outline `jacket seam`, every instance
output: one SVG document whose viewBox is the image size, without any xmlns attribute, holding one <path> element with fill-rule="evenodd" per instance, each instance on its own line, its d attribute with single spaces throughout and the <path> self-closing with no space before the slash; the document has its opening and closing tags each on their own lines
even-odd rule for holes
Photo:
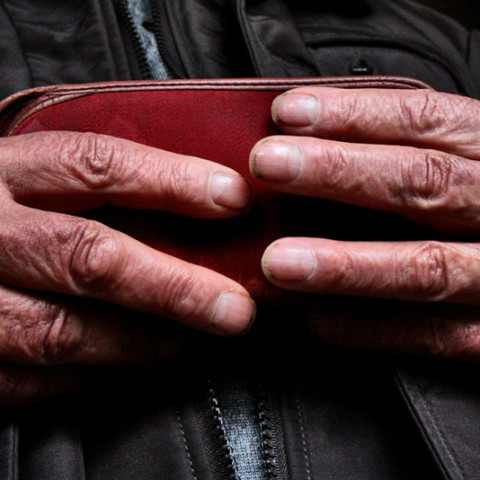
<svg viewBox="0 0 480 480">
<path fill-rule="evenodd" d="M 445 449 L 451 461 L 458 473 L 463 480 L 467 478 L 464 468 L 459 461 L 455 451 L 451 445 L 448 441 L 443 429 L 440 424 L 438 417 L 434 414 L 434 407 L 431 401 L 419 395 L 419 397 L 424 406 L 424 411 L 429 419 L 431 424 L 436 432 L 438 433 L 440 441 L 442 445 Z"/>
<path fill-rule="evenodd" d="M 192 479 L 194 480 L 198 480 L 198 479 L 193 462 L 190 449 L 187 440 L 184 426 L 181 417 L 181 413 L 177 408 L 176 412 L 176 416 L 181 436 L 189 465 Z"/>
<path fill-rule="evenodd" d="M 9 469 L 8 475 L 8 480 L 18 480 L 18 429 L 16 425 L 12 424 L 10 428 L 11 429 L 10 458 L 11 459 Z"/>
<path fill-rule="evenodd" d="M 310 458 L 308 450 L 307 442 L 306 441 L 305 424 L 301 408 L 300 400 L 299 395 L 297 390 L 295 390 L 294 397 L 295 395 L 296 413 L 299 425 L 301 437 L 302 451 L 306 472 L 307 480 L 311 480 L 311 471 Z"/>
</svg>

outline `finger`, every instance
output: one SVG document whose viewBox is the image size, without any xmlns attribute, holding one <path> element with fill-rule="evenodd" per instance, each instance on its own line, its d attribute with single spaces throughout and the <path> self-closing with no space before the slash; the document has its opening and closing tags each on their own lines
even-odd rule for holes
<svg viewBox="0 0 480 480">
<path fill-rule="evenodd" d="M 252 151 L 250 162 L 251 173 L 272 188 L 286 192 L 344 202 L 377 209 L 396 212 L 438 228 L 449 229 L 459 233 L 458 229 L 476 231 L 480 226 L 480 202 L 478 192 L 480 180 L 480 168 L 476 162 L 434 150 L 376 145 L 352 144 L 306 137 L 283 137 L 277 136 L 260 141 Z"/>
<path fill-rule="evenodd" d="M 4 287 L 0 287 L 0 358 L 0 362 L 45 365 L 77 364 L 92 365 L 157 365 L 162 364 L 178 356 L 182 351 L 185 342 L 170 329 L 158 327 L 139 313 L 85 301 L 79 302 L 63 300 Z"/>
<path fill-rule="evenodd" d="M 317 311 L 312 313 L 310 319 L 310 327 L 313 333 L 326 343 L 350 349 L 395 354 L 405 354 L 456 359 L 476 362 L 480 362 L 480 313 L 477 308 L 461 307 L 457 305 L 424 306 L 396 303 L 384 306 L 380 309 L 370 307 L 353 309 L 339 308 L 333 311 Z"/>
<path fill-rule="evenodd" d="M 479 160 L 480 103 L 470 98 L 426 90 L 344 89 L 311 87 L 292 90 L 275 99 L 272 109 L 273 118 L 284 132 L 297 135 L 306 135 L 364 143 L 404 144 L 431 148 Z"/>
<path fill-rule="evenodd" d="M 0 406 L 7 406 L 24 404 L 47 399 L 54 397 L 60 394 L 71 392 L 79 388 L 83 379 L 83 371 L 69 367 L 48 367 L 50 368 L 18 365 L 0 364 Z"/>
<path fill-rule="evenodd" d="M 234 170 L 206 160 L 176 154 L 142 145 L 122 139 L 102 135 L 67 132 L 48 132 L 39 134 L 31 134 L 2 140 L 2 168 L 0 176 L 16 201 L 35 207 L 67 212 L 80 211 L 101 206 L 107 203 L 123 207 L 162 210 L 198 217 L 229 217 L 237 214 L 247 206 L 249 199 L 249 187 L 246 181 Z"/>
<path fill-rule="evenodd" d="M 66 215 L 39 211 L 13 204 L 3 211 L 3 227 L 0 231 L 0 282 L 17 287 L 71 294 L 77 296 L 99 299 L 133 309 L 180 321 L 192 327 L 224 335 L 240 334 L 248 328 L 255 315 L 255 306 L 247 291 L 237 283 L 217 273 L 202 267 L 193 265 L 149 247 L 123 234 L 96 222 Z"/>
<path fill-rule="evenodd" d="M 480 253 L 478 245 L 474 244 L 427 242 L 343 242 L 320 239 L 298 238 L 286 238 L 273 243 L 266 251 L 262 260 L 263 269 L 268 279 L 273 283 L 284 288 L 299 291 L 340 294 L 417 301 L 436 302 L 445 301 L 480 305 Z"/>
</svg>

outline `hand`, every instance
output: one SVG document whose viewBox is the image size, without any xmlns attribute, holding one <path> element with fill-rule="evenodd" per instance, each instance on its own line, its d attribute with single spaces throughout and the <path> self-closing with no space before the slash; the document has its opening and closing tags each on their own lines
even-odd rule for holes
<svg viewBox="0 0 480 480">
<path fill-rule="evenodd" d="M 301 88 L 277 97 L 272 109 L 275 123 L 287 135 L 264 139 L 252 149 L 251 172 L 271 188 L 285 192 L 333 200 L 398 213 L 434 228 L 452 233 L 478 235 L 480 230 L 480 103 L 472 99 L 425 90 L 411 91 L 389 90 L 345 90 L 329 88 Z M 337 312 L 317 312 L 312 314 L 311 325 L 313 332 L 327 342 L 353 348 L 379 351 L 434 355 L 480 361 L 480 245 L 473 243 L 412 242 L 392 243 L 343 242 L 309 238 L 284 238 L 268 247 L 263 259 L 264 272 L 271 282 L 283 288 L 300 291 L 411 301 L 416 303 L 406 305 L 399 302 L 382 311 L 372 312 L 371 306 L 353 310 L 339 306 Z"/>
<path fill-rule="evenodd" d="M 195 217 L 222 218 L 240 214 L 249 201 L 249 186 L 235 171 L 208 161 L 174 154 L 106 136 L 60 132 L 49 132 L 0 140 L 0 404 L 18 403 L 49 396 L 73 387 L 78 379 L 76 370 L 68 365 L 132 365 L 158 363 L 171 356 L 179 349 L 176 341 L 161 332 L 157 325 L 142 325 L 131 309 L 175 320 L 191 327 L 222 335 L 236 335 L 246 330 L 254 317 L 254 305 L 245 289 L 235 282 L 217 273 L 158 252 L 127 236 L 96 222 L 67 214 L 110 204 L 122 207 L 165 210 Z M 105 301 L 128 309 L 99 306 L 100 302 L 76 301 L 75 297 Z"/>
</svg>

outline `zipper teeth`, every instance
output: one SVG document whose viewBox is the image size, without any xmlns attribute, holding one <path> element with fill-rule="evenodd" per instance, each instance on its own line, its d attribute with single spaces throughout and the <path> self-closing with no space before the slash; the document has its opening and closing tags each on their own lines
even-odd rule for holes
<svg viewBox="0 0 480 480">
<path fill-rule="evenodd" d="M 238 480 L 238 478 L 234 467 L 232 455 L 226 438 L 224 425 L 219 404 L 212 386 L 209 381 L 210 386 L 208 391 L 210 407 L 209 405 L 210 412 L 214 421 L 214 432 L 217 442 L 216 449 L 218 450 L 221 461 L 222 479 L 229 480 Z"/>
<path fill-rule="evenodd" d="M 117 0 L 120 14 L 126 24 L 128 35 L 131 41 L 134 51 L 135 56 L 138 62 L 141 76 L 145 81 L 153 78 L 152 72 L 144 51 L 140 35 L 137 29 L 136 29 L 133 17 L 128 7 L 126 0 Z"/>
<path fill-rule="evenodd" d="M 258 416 L 262 446 L 264 465 L 268 480 L 286 480 L 290 478 L 285 450 L 283 426 L 280 417 L 281 413 L 279 403 L 278 393 L 269 386 L 261 383 L 258 387 Z"/>
<path fill-rule="evenodd" d="M 162 59 L 168 68 L 169 73 L 173 74 L 174 78 L 183 79 L 181 78 L 186 78 L 185 75 L 182 75 L 169 60 L 169 52 L 167 50 L 161 27 L 160 29 L 161 21 L 161 13 L 158 6 L 157 2 L 155 0 L 150 2 L 153 24 L 154 33 L 159 53 Z"/>
<path fill-rule="evenodd" d="M 259 401 L 259 409 L 258 416 L 262 442 L 263 460 L 268 480 L 273 480 L 277 478 L 276 469 L 277 471 L 277 465 L 275 451 L 276 438 L 272 423 L 271 413 L 267 407 L 265 397 L 263 392 L 260 392 Z"/>
</svg>

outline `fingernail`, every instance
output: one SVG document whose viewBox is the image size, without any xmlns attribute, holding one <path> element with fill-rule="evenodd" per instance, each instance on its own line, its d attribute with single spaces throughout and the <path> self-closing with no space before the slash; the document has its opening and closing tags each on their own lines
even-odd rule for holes
<svg viewBox="0 0 480 480">
<path fill-rule="evenodd" d="M 263 269 L 275 279 L 285 281 L 305 281 L 310 279 L 313 275 L 316 268 L 316 261 L 312 251 L 308 248 L 300 246 L 288 246 L 278 245 L 266 251 L 262 263 Z"/>
<path fill-rule="evenodd" d="M 311 314 L 309 320 L 309 325 L 312 333 L 328 343 L 335 343 L 340 341 L 344 338 L 346 331 L 346 323 L 344 317 L 341 315 L 336 316 L 333 314 Z"/>
<path fill-rule="evenodd" d="M 214 203 L 222 207 L 241 209 L 245 208 L 248 204 L 249 200 L 250 192 L 247 182 L 238 175 L 221 172 L 217 172 L 212 175 L 210 186 L 210 191 L 211 197 Z"/>
<path fill-rule="evenodd" d="M 319 110 L 319 105 L 317 99 L 311 95 L 295 94 L 285 94 L 276 98 L 272 106 L 272 114 L 275 122 L 287 124 L 294 126 L 309 126 L 316 120 Z"/>
<path fill-rule="evenodd" d="M 256 311 L 255 304 L 251 298 L 245 295 L 234 292 L 225 292 L 218 298 L 211 320 L 213 329 L 218 333 L 226 335 L 240 335 L 246 333 L 254 322 Z"/>
<path fill-rule="evenodd" d="M 299 146 L 285 142 L 267 141 L 262 143 L 252 151 L 251 166 L 252 174 L 267 180 L 280 181 L 291 181 L 297 178 L 301 169 L 303 156 Z"/>
</svg>

